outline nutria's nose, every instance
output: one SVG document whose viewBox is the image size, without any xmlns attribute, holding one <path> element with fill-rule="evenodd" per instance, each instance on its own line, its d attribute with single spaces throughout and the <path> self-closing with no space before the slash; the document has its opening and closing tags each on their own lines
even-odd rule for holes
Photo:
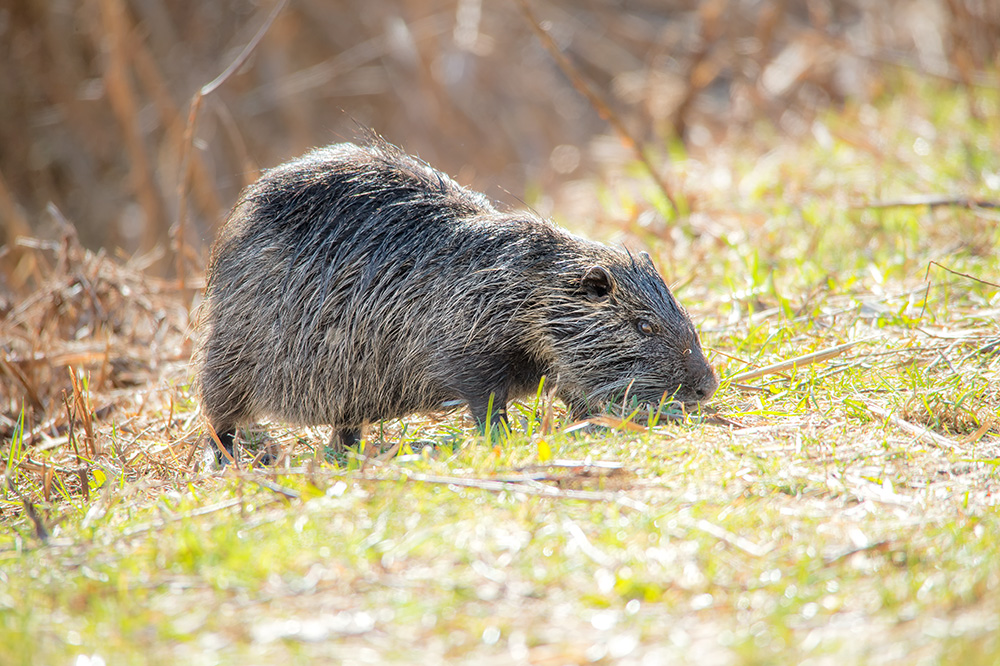
<svg viewBox="0 0 1000 666">
<path fill-rule="evenodd" d="M 696 397 L 699 402 L 707 401 L 715 392 L 718 387 L 718 381 L 713 370 L 710 367 L 694 391 Z"/>
<path fill-rule="evenodd" d="M 695 402 L 700 403 L 707 401 L 714 391 L 710 391 L 707 387 L 702 386 L 695 388 L 694 392 Z"/>
</svg>

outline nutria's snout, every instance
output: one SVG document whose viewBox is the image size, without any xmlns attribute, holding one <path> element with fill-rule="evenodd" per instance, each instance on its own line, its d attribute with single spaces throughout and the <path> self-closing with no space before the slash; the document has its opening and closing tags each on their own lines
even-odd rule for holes
<svg viewBox="0 0 1000 666">
<path fill-rule="evenodd" d="M 681 403 L 688 409 L 695 409 L 709 401 L 718 389 L 719 381 L 716 372 L 705 356 L 698 343 L 683 352 L 684 363 L 681 370 L 682 374 L 674 379 L 676 388 L 666 396 L 674 402 Z"/>
<path fill-rule="evenodd" d="M 672 401 L 678 403 L 682 403 L 687 410 L 696 409 L 709 401 L 717 390 L 719 383 L 714 371 L 709 366 L 706 370 L 693 376 L 687 384 L 683 383 L 673 392 Z"/>
<path fill-rule="evenodd" d="M 699 405 L 706 402 L 712 398 L 719 386 L 719 382 L 716 374 L 713 368 L 709 365 L 696 382 L 693 388 L 693 392 L 694 400 L 688 405 Z"/>
</svg>

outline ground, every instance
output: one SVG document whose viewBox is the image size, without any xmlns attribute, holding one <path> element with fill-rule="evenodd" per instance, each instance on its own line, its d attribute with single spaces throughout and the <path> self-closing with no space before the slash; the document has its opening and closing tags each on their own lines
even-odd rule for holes
<svg viewBox="0 0 1000 666">
<path fill-rule="evenodd" d="M 21 243 L 19 270 L 28 293 L 4 303 L 0 433 L 5 474 L 0 519 L 0 663 L 267 663 L 321 659 L 352 663 L 994 664 L 1000 661 L 1000 553 L 997 549 L 1000 445 L 1000 215 L 1000 99 L 995 90 L 954 89 L 939 82 L 900 80 L 900 94 L 832 112 L 799 137 L 767 129 L 697 159 L 675 148 L 660 155 L 681 210 L 678 216 L 640 168 L 631 166 L 547 201 L 557 221 L 599 239 L 647 249 L 695 320 L 723 385 L 704 412 L 650 422 L 622 412 L 580 428 L 544 396 L 513 407 L 510 438 L 486 441 L 461 412 L 384 424 L 358 449 L 337 457 L 325 448 L 328 431 L 264 423 L 250 441 L 268 436 L 280 459 L 272 468 L 253 464 L 252 444 L 237 465 L 212 469 L 188 366 L 201 279 L 164 281 L 145 274 L 144 260 L 90 253 L 77 243 L 69 226 L 60 240 Z"/>
</svg>

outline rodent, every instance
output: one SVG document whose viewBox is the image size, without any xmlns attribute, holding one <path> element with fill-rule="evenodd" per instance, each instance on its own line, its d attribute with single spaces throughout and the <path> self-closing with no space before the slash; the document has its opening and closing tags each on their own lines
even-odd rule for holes
<svg viewBox="0 0 1000 666">
<path fill-rule="evenodd" d="M 440 409 L 446 402 L 465 401 L 479 427 L 504 420 L 508 401 L 535 393 L 543 376 L 575 417 L 622 398 L 658 404 L 664 396 L 691 405 L 709 400 L 719 384 L 689 316 L 677 302 L 646 253 L 634 254 L 580 238 L 529 212 L 501 212 L 482 194 L 466 189 L 442 173 L 377 137 L 364 145 L 342 143 L 320 148 L 266 172 L 240 195 L 212 249 L 195 359 L 202 412 L 231 454 L 236 427 L 263 417 L 300 425 L 333 425 L 333 442 L 345 447 L 358 442 L 366 424 Z"/>
</svg>

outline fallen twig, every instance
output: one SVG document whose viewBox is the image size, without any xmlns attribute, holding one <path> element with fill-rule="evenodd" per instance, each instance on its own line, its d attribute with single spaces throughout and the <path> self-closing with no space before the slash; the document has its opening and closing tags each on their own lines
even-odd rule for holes
<svg viewBox="0 0 1000 666">
<path fill-rule="evenodd" d="M 985 434 L 991 430 L 995 423 L 995 419 L 990 418 L 982 419 L 982 423 L 978 429 L 974 432 L 962 439 L 961 443 L 966 445 L 974 443 L 981 439 Z"/>
<path fill-rule="evenodd" d="M 953 450 L 959 448 L 959 443 L 951 439 L 938 434 L 925 427 L 916 425 L 908 422 L 896 416 L 892 413 L 874 405 L 866 405 L 867 409 L 873 414 L 884 419 L 898 428 L 920 440 Z"/>
<path fill-rule="evenodd" d="M 833 556 L 828 557 L 824 559 L 824 564 L 828 566 L 848 558 L 858 553 L 874 551 L 881 552 L 886 552 L 891 544 L 890 540 L 882 540 L 867 545 L 855 547 Z"/>
<path fill-rule="evenodd" d="M 738 382 L 778 373 L 788 370 L 813 364 L 833 358 L 842 354 L 864 340 L 860 340 L 840 345 L 783 361 L 761 368 L 732 375 L 724 379 L 730 382 Z"/>
<path fill-rule="evenodd" d="M 624 430 L 635 433 L 643 433 L 648 432 L 648 428 L 636 423 L 629 419 L 622 419 L 614 416 L 606 415 L 597 415 L 588 418 L 581 423 L 605 427 L 621 431 Z M 569 432 L 574 428 L 571 426 L 564 432 Z"/>
<path fill-rule="evenodd" d="M 925 206 L 933 208 L 938 207 L 989 208 L 1000 208 L 1000 202 L 979 199 L 961 196 L 931 195 L 918 195 L 894 200 L 867 202 L 853 205 L 852 209 L 879 209 L 905 207 L 916 207 Z"/>
<path fill-rule="evenodd" d="M 290 500 L 295 500 L 300 499 L 301 494 L 296 491 L 286 488 L 274 482 L 258 478 L 250 478 L 253 482 Z"/>
<path fill-rule="evenodd" d="M 528 483 L 471 478 L 431 475 L 401 470 L 394 476 L 381 475 L 365 472 L 360 478 L 377 481 L 406 480 L 419 482 L 472 488 L 494 492 L 522 492 L 526 494 L 556 498 L 603 502 L 613 502 L 638 511 L 648 511 L 649 507 L 644 503 L 615 493 L 594 491 L 560 489 L 537 483 Z"/>
<path fill-rule="evenodd" d="M 771 549 L 768 547 L 763 547 L 745 538 L 734 534 L 704 519 L 700 519 L 694 523 L 693 527 L 710 535 L 755 557 L 764 557 Z"/>
<path fill-rule="evenodd" d="M 615 563 L 614 560 L 592 544 L 583 531 L 576 523 L 566 518 L 563 522 L 563 528 L 584 554 L 600 566 L 607 568 L 614 568 Z"/>
<path fill-rule="evenodd" d="M 124 530 L 121 534 L 121 538 L 129 538 L 155 529 L 159 529 L 170 523 L 201 516 L 231 508 L 242 504 L 243 500 L 240 498 L 236 498 L 218 503 L 166 518 L 139 525 L 129 529 Z"/>
</svg>

